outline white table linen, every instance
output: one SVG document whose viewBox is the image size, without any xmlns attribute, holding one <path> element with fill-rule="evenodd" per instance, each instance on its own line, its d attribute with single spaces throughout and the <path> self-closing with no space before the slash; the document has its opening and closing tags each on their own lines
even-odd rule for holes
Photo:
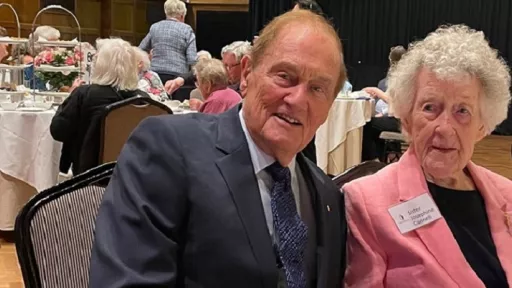
<svg viewBox="0 0 512 288">
<path fill-rule="evenodd" d="M 56 184 L 59 171 L 59 162 L 62 144 L 54 140 L 51 135 L 49 129 L 52 119 L 55 114 L 54 110 L 39 112 L 5 111 L 0 110 L 0 149 L 2 157 L 0 157 L 0 230 L 12 230 L 17 212 L 33 195 Z"/>
<path fill-rule="evenodd" d="M 366 122 L 371 120 L 374 104 L 374 100 L 358 100 L 347 98 L 337 98 L 333 104 L 326 122 L 317 129 L 315 145 L 316 145 L 317 164 L 326 174 L 336 175 L 361 162 L 362 142 L 362 129 Z"/>
</svg>

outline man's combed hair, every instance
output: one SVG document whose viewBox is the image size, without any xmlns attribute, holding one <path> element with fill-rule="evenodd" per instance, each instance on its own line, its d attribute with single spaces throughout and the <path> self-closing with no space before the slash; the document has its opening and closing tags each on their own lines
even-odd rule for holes
<svg viewBox="0 0 512 288">
<path fill-rule="evenodd" d="M 481 83 L 483 91 L 481 98 L 480 109 L 485 128 L 488 133 L 492 132 L 496 126 L 506 118 L 510 99 L 510 94 L 509 90 L 511 78 L 509 73 L 509 69 L 505 62 L 498 54 L 497 50 L 491 48 L 483 33 L 474 30 L 464 25 L 456 25 L 452 26 L 442 26 L 428 36 L 422 41 L 412 44 L 408 51 L 390 72 L 388 82 L 392 108 L 397 118 L 407 118 L 412 110 L 415 98 L 417 75 L 422 67 L 429 69 L 441 80 L 456 80 L 468 75 L 476 77 Z"/>
<path fill-rule="evenodd" d="M 252 46 L 250 42 L 246 41 L 236 41 L 222 48 L 221 53 L 222 56 L 227 53 L 231 53 L 234 54 L 237 62 L 240 62 L 243 56 L 247 55 L 251 52 Z"/>
</svg>

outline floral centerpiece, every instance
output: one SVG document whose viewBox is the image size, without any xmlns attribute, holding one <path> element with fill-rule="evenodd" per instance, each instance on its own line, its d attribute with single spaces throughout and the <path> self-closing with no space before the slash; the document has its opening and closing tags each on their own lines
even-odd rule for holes
<svg viewBox="0 0 512 288">
<path fill-rule="evenodd" d="M 56 67 L 77 67 L 79 63 L 83 59 L 81 52 L 76 48 L 73 50 L 68 50 L 60 48 L 48 49 L 41 52 L 37 55 L 34 61 L 35 67 L 41 67 L 41 65 L 46 65 Z M 58 91 L 63 87 L 70 87 L 75 79 L 79 76 L 79 72 L 60 72 L 40 71 L 36 71 L 35 74 L 41 81 L 49 83 L 52 90 Z"/>
</svg>

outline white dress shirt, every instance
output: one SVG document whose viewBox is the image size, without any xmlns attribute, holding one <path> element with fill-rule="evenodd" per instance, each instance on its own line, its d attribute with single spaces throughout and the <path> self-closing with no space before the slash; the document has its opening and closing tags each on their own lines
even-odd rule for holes
<svg viewBox="0 0 512 288">
<path fill-rule="evenodd" d="M 269 232 L 274 242 L 277 242 L 274 236 L 273 216 L 271 206 L 271 192 L 273 181 L 271 175 L 264 169 L 276 162 L 275 158 L 267 154 L 256 145 L 247 129 L 243 115 L 243 109 L 240 109 L 239 116 L 243 131 L 245 135 L 248 145 L 252 162 L 260 193 L 266 220 Z M 298 183 L 304 183 L 300 169 L 296 163 L 296 158 L 294 157 L 288 167 L 291 173 L 291 186 L 294 197 L 296 203 L 296 207 L 300 207 L 300 188 L 308 189 Z M 300 208 L 297 208 L 297 210 L 300 216 Z M 301 177 L 301 181 L 299 181 L 299 177 Z"/>
</svg>

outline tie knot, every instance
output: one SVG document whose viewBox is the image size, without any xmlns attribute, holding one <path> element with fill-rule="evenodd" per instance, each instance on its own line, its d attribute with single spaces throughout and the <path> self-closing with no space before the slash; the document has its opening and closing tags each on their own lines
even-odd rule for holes
<svg viewBox="0 0 512 288">
<path fill-rule="evenodd" d="M 288 181 L 290 181 L 290 169 L 286 167 L 281 166 L 279 162 L 276 161 L 271 165 L 264 169 L 271 175 L 271 176 L 275 182 Z"/>
</svg>

